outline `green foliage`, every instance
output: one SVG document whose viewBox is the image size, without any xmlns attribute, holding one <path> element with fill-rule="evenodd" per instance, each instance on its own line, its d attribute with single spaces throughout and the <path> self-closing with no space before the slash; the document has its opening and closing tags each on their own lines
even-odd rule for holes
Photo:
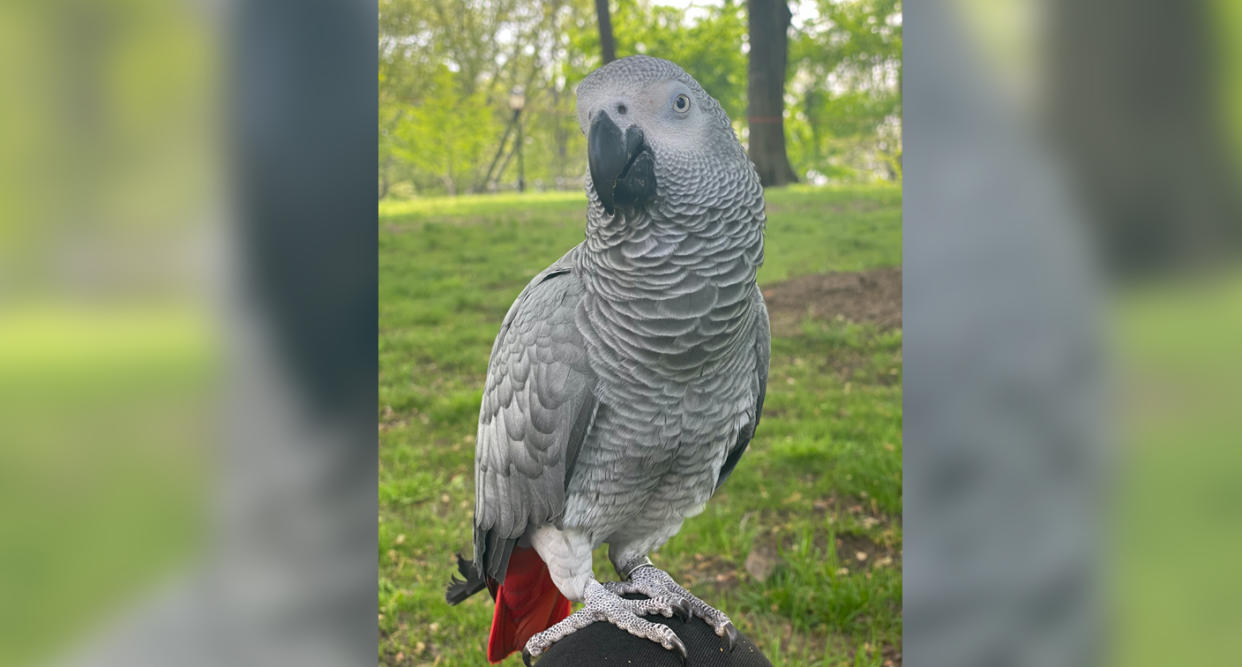
<svg viewBox="0 0 1242 667">
<path fill-rule="evenodd" d="M 597 20 L 593 0 L 553 0 L 532 5 L 509 0 L 385 0 L 380 4 L 379 131 L 381 196 L 473 192 L 513 188 L 518 176 L 514 134 L 501 144 L 512 115 L 508 103 L 510 90 L 524 89 L 527 105 L 521 115 L 526 182 L 534 189 L 577 189 L 585 171 L 585 143 L 575 115 L 574 85 L 601 63 Z M 818 0 L 811 19 L 790 34 L 787 132 L 790 161 L 803 178 L 812 171 L 839 182 L 900 177 L 900 5 L 894 0 Z M 613 0 L 610 4 L 618 55 L 647 54 L 677 61 L 723 104 L 743 140 L 746 135 L 747 81 L 747 26 L 745 2 L 724 0 L 696 5 L 691 15 L 653 0 Z"/>
<path fill-rule="evenodd" d="M 557 171 L 555 155 L 569 154 L 570 133 L 565 123 L 568 82 L 555 83 L 552 54 L 564 39 L 560 26 L 565 14 L 559 1 L 534 5 L 511 0 L 387 0 L 380 5 L 379 75 L 379 173 L 381 194 L 450 193 L 481 190 L 512 114 L 508 104 L 510 90 L 525 88 L 527 101 L 524 119 L 528 173 L 537 178 Z M 549 155 L 543 146 L 560 146 Z M 514 141 L 510 137 L 505 155 L 509 155 Z"/>
<path fill-rule="evenodd" d="M 1214 48 L 1219 50 L 1220 56 L 1217 61 L 1218 74 L 1221 78 L 1223 118 L 1233 119 L 1226 128 L 1232 140 L 1235 161 L 1242 164 L 1242 4 L 1228 0 L 1215 0 L 1208 5 L 1211 15 L 1211 23 L 1214 28 Z"/>
<path fill-rule="evenodd" d="M 866 177 L 877 172 L 897 181 L 901 173 L 901 89 L 900 85 L 902 42 L 901 9 L 899 0 L 816 0 L 819 18 L 810 22 L 790 44 L 790 63 L 797 63 L 798 72 L 790 91 L 794 100 L 786 127 L 789 157 L 800 170 L 814 170 L 831 178 Z"/>
<path fill-rule="evenodd" d="M 864 323 L 806 318 L 800 326 L 775 337 L 765 417 L 751 449 L 721 492 L 653 558 L 703 597 L 725 609 L 776 665 L 883 665 L 882 650 L 901 646 L 901 332 Z M 379 659 L 382 664 L 481 665 L 492 610 L 485 593 L 454 608 L 443 603 L 443 592 L 453 567 L 453 554 L 469 552 L 473 483 L 472 464 L 478 407 L 491 344 L 508 306 L 530 278 L 583 238 L 585 195 L 578 192 L 466 196 L 380 203 L 379 474 Z M 900 265 L 900 189 L 894 186 L 834 188 L 786 187 L 768 192 L 767 258 L 759 279 L 764 290 L 799 275 Z M 769 560 L 771 574 L 759 581 L 746 567 L 747 561 Z M 604 556 L 597 555 L 599 577 L 615 578 Z"/>
<path fill-rule="evenodd" d="M 498 125 L 482 91 L 469 92 L 460 75 L 441 65 L 431 77 L 421 103 L 394 123 L 390 133 L 390 154 L 417 169 L 441 176 L 446 192 L 456 194 L 462 181 L 476 174 L 487 158 L 485 149 L 490 146 L 489 137 L 497 131 Z"/>
</svg>

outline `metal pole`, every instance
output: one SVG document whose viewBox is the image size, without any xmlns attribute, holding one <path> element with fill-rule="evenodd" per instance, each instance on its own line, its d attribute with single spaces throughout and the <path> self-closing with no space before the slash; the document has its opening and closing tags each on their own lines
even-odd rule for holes
<svg viewBox="0 0 1242 667">
<path fill-rule="evenodd" d="M 519 117 L 521 111 L 520 109 L 515 112 L 515 119 L 517 122 L 517 141 L 518 163 L 519 172 L 518 185 L 519 192 L 525 192 L 523 151 L 523 137 L 521 121 Z"/>
</svg>

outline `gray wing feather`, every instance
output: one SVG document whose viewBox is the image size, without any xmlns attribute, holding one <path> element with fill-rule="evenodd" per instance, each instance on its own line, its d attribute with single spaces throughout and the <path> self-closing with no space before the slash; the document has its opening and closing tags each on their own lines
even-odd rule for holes
<svg viewBox="0 0 1242 667">
<path fill-rule="evenodd" d="M 741 429 L 736 443 L 729 453 L 722 467 L 716 483 L 717 489 L 725 482 L 746 450 L 754 434 L 761 417 L 766 391 L 770 357 L 770 327 L 767 309 L 760 290 L 755 288 L 755 299 L 758 312 L 754 330 L 754 347 L 756 358 L 756 367 L 752 380 L 754 384 L 756 399 L 753 417 L 746 426 Z"/>
<path fill-rule="evenodd" d="M 476 448 L 475 563 L 479 573 L 495 581 L 502 581 L 513 546 L 528 528 L 557 520 L 563 510 L 566 484 L 597 406 L 593 393 L 595 377 L 588 366 L 581 336 L 573 320 L 582 285 L 572 270 L 574 249 L 532 280 L 508 311 L 494 345 L 481 407 Z"/>
</svg>

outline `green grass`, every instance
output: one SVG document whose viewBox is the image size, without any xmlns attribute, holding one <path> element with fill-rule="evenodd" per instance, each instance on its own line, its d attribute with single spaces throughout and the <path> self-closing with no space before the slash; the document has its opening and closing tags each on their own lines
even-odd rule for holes
<svg viewBox="0 0 1242 667">
<path fill-rule="evenodd" d="M 203 313 L 179 304 L 96 308 L 51 299 L 17 305 L 0 314 L 0 506 L 0 593 L 8 604 L 0 604 L 0 665 L 40 664 L 100 627 L 186 564 L 203 542 L 211 389 L 218 352 Z"/>
<path fill-rule="evenodd" d="M 1242 491 L 1237 476 L 1242 467 L 1242 448 L 1238 447 L 1242 416 L 1237 407 L 1242 393 L 1242 349 L 1237 345 L 1242 327 L 1242 270 L 1235 266 L 1227 272 L 1133 287 L 1121 294 L 1115 307 L 1111 339 L 1116 347 L 1118 405 L 1121 409 L 1120 447 L 1109 458 L 1120 465 L 1109 531 L 1101 531 L 1114 541 L 1115 564 L 1107 571 L 1115 610 L 1113 664 L 1137 667 L 1177 664 L 1194 665 L 1231 664 L 1242 650 L 1242 636 L 1236 631 L 1242 620 L 1236 601 L 1242 593 L 1242 578 L 1236 565 L 1242 558 Z"/>
<path fill-rule="evenodd" d="M 775 338 L 765 416 L 748 454 L 702 515 L 693 519 L 652 559 L 705 599 L 726 611 L 777 665 L 881 665 L 901 637 L 901 333 L 859 322 L 805 320 L 796 335 Z M 456 552 L 469 553 L 473 491 L 473 441 L 482 386 L 491 344 L 506 310 L 528 279 L 583 238 L 585 199 L 581 192 L 381 203 L 380 211 L 380 362 L 379 583 L 380 662 L 387 664 L 481 665 L 492 611 L 485 593 L 453 608 L 442 599 Z M 797 187 L 768 192 L 767 262 L 759 275 L 762 287 L 805 274 L 900 265 L 900 188 L 815 189 Z M 751 577 L 744 564 L 752 558 L 776 563 L 763 582 Z M 616 578 L 600 550 L 596 570 L 600 578 Z"/>
</svg>

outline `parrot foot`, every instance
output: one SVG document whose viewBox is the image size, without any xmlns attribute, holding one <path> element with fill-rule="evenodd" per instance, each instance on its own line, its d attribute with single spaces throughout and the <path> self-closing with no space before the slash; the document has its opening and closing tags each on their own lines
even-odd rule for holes
<svg viewBox="0 0 1242 667">
<path fill-rule="evenodd" d="M 690 615 L 701 619 L 711 626 L 717 635 L 726 639 L 730 652 L 735 648 L 738 632 L 728 616 L 707 604 L 674 581 L 668 574 L 652 565 L 646 564 L 635 569 L 630 573 L 628 581 L 607 584 L 609 590 L 619 595 L 639 593 L 653 600 L 662 600 L 689 611 Z"/>
<path fill-rule="evenodd" d="M 605 621 L 636 636 L 648 639 L 659 644 L 667 650 L 676 650 L 684 661 L 687 657 L 687 650 L 684 644 L 668 626 L 644 620 L 641 616 L 658 614 L 667 617 L 688 615 L 687 608 L 667 599 L 653 599 L 631 600 L 621 598 L 608 587 L 593 581 L 588 586 L 585 596 L 584 607 L 553 626 L 531 637 L 523 651 L 523 662 L 529 666 L 532 659 L 547 651 L 554 643 L 587 626 L 600 621 Z"/>
</svg>

